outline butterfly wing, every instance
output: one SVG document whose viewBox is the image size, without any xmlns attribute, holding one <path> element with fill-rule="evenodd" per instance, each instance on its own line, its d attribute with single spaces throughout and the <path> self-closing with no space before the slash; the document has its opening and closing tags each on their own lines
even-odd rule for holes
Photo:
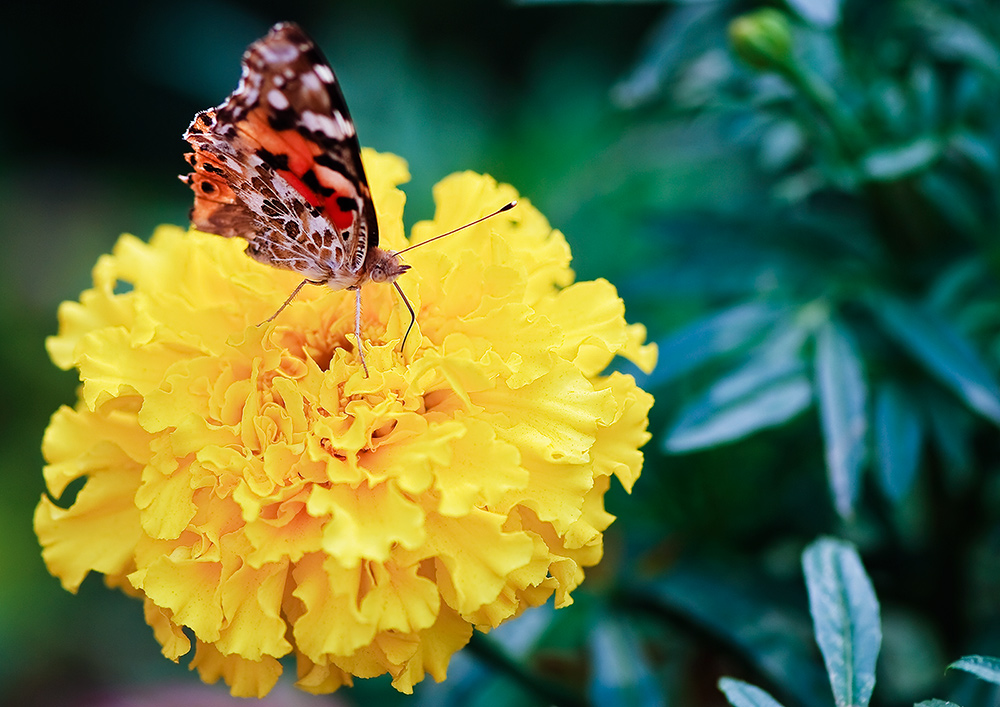
<svg viewBox="0 0 1000 707">
<path fill-rule="evenodd" d="M 295 271 L 309 279 L 342 288 L 358 284 L 368 250 L 378 245 L 377 223 L 354 127 L 334 73 L 314 43 L 293 23 L 281 23 L 272 28 L 267 36 L 251 45 L 243 57 L 243 73 L 237 89 L 220 106 L 198 113 L 184 136 L 194 150 L 186 157 L 195 170 L 184 178 L 196 195 L 191 217 L 196 228 L 228 237 L 239 236 L 251 241 L 246 252 L 259 261 Z"/>
</svg>

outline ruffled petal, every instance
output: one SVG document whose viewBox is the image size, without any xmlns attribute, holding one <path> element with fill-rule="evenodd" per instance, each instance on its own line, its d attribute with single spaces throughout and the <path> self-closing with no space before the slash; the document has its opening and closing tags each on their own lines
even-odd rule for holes
<svg viewBox="0 0 1000 707">
<path fill-rule="evenodd" d="M 574 284 L 567 242 L 526 199 L 516 208 L 402 256 L 412 268 L 398 282 L 418 317 L 403 348 L 410 313 L 394 289 L 374 284 L 362 287 L 361 342 L 354 334 L 355 293 L 308 285 L 276 319 L 263 325 L 298 283 L 297 275 L 261 265 L 244 255 L 245 242 L 171 227 L 158 228 L 149 244 L 127 235 L 94 268 L 94 287 L 60 308 L 60 332 L 46 343 L 56 365 L 78 369 L 82 383 L 78 407 L 57 410 L 43 440 L 47 489 L 58 499 L 79 478 L 84 485 L 65 509 L 43 496 L 34 522 L 48 568 L 73 592 L 91 570 L 104 573 L 109 585 L 142 598 L 146 618 L 166 657 L 176 661 L 196 645 L 192 665 L 206 681 L 224 680 L 236 696 L 263 696 L 278 680 L 281 656 L 294 655 L 301 690 L 327 693 L 358 678 L 389 674 L 397 690 L 409 693 L 427 674 L 443 680 L 451 657 L 477 629 L 488 630 L 553 597 L 557 608 L 572 603 L 572 593 L 603 554 L 603 532 L 614 519 L 603 506 L 613 476 L 628 490 L 639 477 L 651 399 L 628 374 L 602 374 L 620 356 L 650 371 L 657 355 L 640 325 L 629 325 L 615 287 L 602 280 Z M 445 179 L 435 189 L 436 217 L 415 227 L 409 242 L 403 232 L 405 161 L 366 150 L 363 156 L 379 220 L 381 247 L 403 249 L 485 215 L 518 196 L 512 187 L 469 171 Z M 369 375 L 359 365 L 358 345 L 364 348 Z"/>
</svg>

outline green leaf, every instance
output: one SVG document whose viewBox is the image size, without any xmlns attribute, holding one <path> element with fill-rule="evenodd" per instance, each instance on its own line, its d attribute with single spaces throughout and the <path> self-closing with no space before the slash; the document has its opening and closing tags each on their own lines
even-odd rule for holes
<svg viewBox="0 0 1000 707">
<path fill-rule="evenodd" d="M 823 434 L 828 475 L 836 509 L 843 518 L 851 515 L 859 491 L 861 471 L 865 461 L 867 424 L 866 409 L 867 390 L 860 359 L 853 342 L 845 330 L 830 320 L 820 328 L 816 337 L 815 379 Z"/>
<path fill-rule="evenodd" d="M 658 344 L 660 362 L 651 378 L 651 385 L 665 383 L 680 377 L 715 357 L 737 350 L 762 337 L 785 310 L 760 302 L 748 302 L 712 314 L 685 327 Z"/>
<path fill-rule="evenodd" d="M 691 41 L 697 42 L 697 36 L 711 31 L 716 28 L 712 21 L 720 11 L 713 3 L 697 3 L 687 6 L 675 7 L 664 13 L 648 33 L 642 55 L 627 77 L 612 87 L 611 96 L 616 105 L 625 109 L 635 108 L 656 98 L 661 94 L 664 83 L 675 75 L 679 68 L 691 59 Z M 540 0 L 527 0 L 534 3 Z"/>
<path fill-rule="evenodd" d="M 1000 168 L 1000 161 L 992 140 L 967 128 L 956 132 L 950 136 L 948 148 L 968 160 L 988 178 L 995 178 Z"/>
<path fill-rule="evenodd" d="M 873 181 L 894 181 L 927 169 L 943 155 L 943 144 L 939 139 L 922 137 L 905 144 L 886 148 L 880 148 L 869 153 L 862 159 L 861 168 L 866 177 Z"/>
<path fill-rule="evenodd" d="M 623 596 L 624 605 L 630 609 L 638 605 L 652 607 L 668 622 L 694 626 L 699 635 L 708 636 L 749 665 L 771 685 L 780 685 L 783 693 L 801 707 L 829 707 L 829 696 L 824 694 L 827 682 L 826 674 L 815 661 L 815 646 L 810 639 L 807 616 L 788 586 L 762 580 L 758 573 L 747 574 L 734 567 L 725 568 L 681 560 L 666 574 L 642 583 L 638 595 Z"/>
<path fill-rule="evenodd" d="M 876 399 L 874 433 L 880 485 L 890 500 L 897 502 L 907 494 L 915 479 L 920 457 L 920 450 L 923 438 L 923 424 L 915 403 L 897 383 L 887 383 L 880 386 Z"/>
<path fill-rule="evenodd" d="M 1000 685 L 1000 659 L 986 656 L 973 655 L 963 657 L 949 665 L 947 669 L 958 669 L 972 674 L 982 679 L 992 683 Z"/>
<path fill-rule="evenodd" d="M 728 701 L 735 707 L 783 707 L 765 691 L 748 683 L 728 677 L 723 677 L 718 682 L 718 687 L 725 695 Z"/>
<path fill-rule="evenodd" d="M 957 401 L 943 392 L 932 389 L 922 390 L 923 405 L 928 421 L 928 431 L 945 465 L 948 481 L 960 487 L 966 485 L 971 479 L 974 462 L 971 444 L 971 436 L 974 425 L 974 419 L 969 411 L 958 405 Z"/>
<path fill-rule="evenodd" d="M 820 28 L 829 29 L 834 27 L 840 22 L 842 0 L 788 0 L 788 6 L 808 22 Z"/>
<path fill-rule="evenodd" d="M 592 4 L 605 4 L 609 5 L 620 4 L 640 4 L 644 3 L 653 4 L 653 3 L 662 4 L 664 0 L 514 0 L 514 4 L 527 5 L 553 5 L 586 2 Z"/>
<path fill-rule="evenodd" d="M 914 359 L 924 366 L 926 370 L 962 398 L 968 406 L 995 423 L 1000 424 L 1000 388 L 990 371 L 972 345 L 947 322 L 929 311 L 894 297 L 883 294 L 870 298 L 870 307 L 885 329 L 886 333 L 898 341 Z"/>
<path fill-rule="evenodd" d="M 805 375 L 803 363 L 795 358 L 779 358 L 771 361 L 761 355 L 717 382 L 700 398 L 682 410 L 678 420 L 665 436 L 664 447 L 669 452 L 678 453 L 714 446 L 740 439 L 760 430 L 784 423 L 808 407 L 812 398 L 811 386 Z"/>
<path fill-rule="evenodd" d="M 927 201 L 935 207 L 937 211 L 953 229 L 969 238 L 980 238 L 985 226 L 980 214 L 980 207 L 977 201 L 977 195 L 968 183 L 935 171 L 931 171 L 920 175 L 915 185 Z"/>
<path fill-rule="evenodd" d="M 949 701 L 934 698 L 915 703 L 914 707 L 961 707 L 957 704 Z"/>
<path fill-rule="evenodd" d="M 597 622 L 589 637 L 589 644 L 592 668 L 588 692 L 591 704 L 609 707 L 662 707 L 666 704 L 646 657 L 639 636 L 629 624 L 619 618 L 605 617 Z"/>
<path fill-rule="evenodd" d="M 837 707 L 867 707 L 875 682 L 875 667 L 881 643 L 880 609 L 873 588 L 854 547 L 848 543 L 830 538 L 821 538 L 813 543 L 804 551 L 802 559 L 816 639 L 823 655 Z"/>
</svg>

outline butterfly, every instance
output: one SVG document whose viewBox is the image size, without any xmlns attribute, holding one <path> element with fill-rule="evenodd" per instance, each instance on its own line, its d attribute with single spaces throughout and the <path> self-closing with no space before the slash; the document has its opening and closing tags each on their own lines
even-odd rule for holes
<svg viewBox="0 0 1000 707">
<path fill-rule="evenodd" d="M 355 291 L 355 339 L 361 365 L 368 376 L 361 338 L 361 286 L 368 282 L 393 284 L 412 316 L 402 341 L 406 341 L 417 315 L 396 280 L 410 268 L 398 258 L 402 251 L 380 249 L 378 225 L 355 127 L 333 70 L 314 43 L 294 22 L 276 23 L 265 37 L 251 44 L 243 56 L 241 78 L 235 91 L 220 105 L 197 113 L 183 137 L 193 150 L 185 156 L 194 171 L 180 178 L 195 192 L 191 220 L 196 229 L 226 237 L 246 238 L 248 256 L 261 263 L 300 274 L 304 279 L 268 321 L 277 317 L 307 283 Z M 514 206 L 513 201 L 496 212 L 462 227 L 474 224 Z"/>
</svg>

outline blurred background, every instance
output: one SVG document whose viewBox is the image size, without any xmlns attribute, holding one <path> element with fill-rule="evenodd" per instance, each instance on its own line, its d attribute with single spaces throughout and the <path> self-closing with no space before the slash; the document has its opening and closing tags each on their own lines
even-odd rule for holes
<svg viewBox="0 0 1000 707">
<path fill-rule="evenodd" d="M 966 653 L 1000 654 L 1000 448 L 1000 289 L 1000 7 L 987 0 L 842 0 L 618 2 L 406 0 L 343 2 L 125 2 L 114 0 L 93 5 L 20 4 L 8 19 L 0 53 L 6 68 L 0 127 L 0 362 L 4 364 L 0 433 L 0 705 L 223 705 L 237 702 L 162 657 L 137 604 L 91 576 L 74 598 L 46 573 L 30 523 L 43 483 L 40 437 L 52 411 L 75 400 L 76 373 L 57 371 L 44 352 L 44 337 L 56 331 L 56 305 L 88 288 L 92 264 L 125 231 L 146 239 L 159 223 L 186 224 L 191 192 L 175 178 L 186 169 L 182 134 L 195 112 L 220 102 L 237 84 L 241 52 L 278 20 L 295 20 L 317 41 L 338 73 L 363 144 L 409 160 L 407 225 L 432 214 L 430 187 L 453 170 L 473 169 L 511 183 L 568 236 L 579 280 L 606 277 L 620 288 L 630 321 L 644 322 L 661 348 L 659 367 L 641 381 L 656 397 L 645 469 L 632 497 L 613 488 L 607 505 L 619 518 L 607 534 L 606 556 L 565 610 L 535 609 L 455 657 L 446 683 L 420 683 L 413 698 L 396 695 L 386 680 L 373 680 L 323 699 L 300 694 L 283 681 L 264 704 L 598 705 L 726 704 L 715 681 L 728 674 L 762 685 L 789 707 L 833 704 L 814 642 L 799 557 L 804 545 L 825 534 L 855 542 L 879 596 L 884 636 L 873 705 L 902 705 L 936 696 L 975 705 L 998 702 L 991 687 L 944 671 Z"/>
</svg>

